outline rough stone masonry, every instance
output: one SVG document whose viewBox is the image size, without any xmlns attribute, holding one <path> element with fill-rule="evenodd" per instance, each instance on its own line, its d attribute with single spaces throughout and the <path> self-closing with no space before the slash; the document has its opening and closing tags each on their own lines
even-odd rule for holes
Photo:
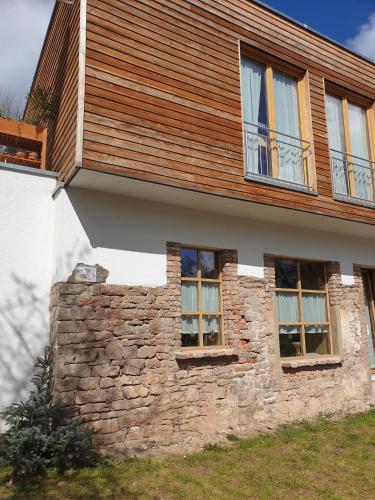
<svg viewBox="0 0 375 500">
<path fill-rule="evenodd" d="M 342 286 L 338 263 L 329 263 L 329 287 L 332 315 L 337 337 L 337 355 L 321 363 L 280 364 L 274 314 L 274 264 L 272 256 L 265 256 L 265 280 L 237 276 L 237 252 L 233 250 L 223 252 L 223 292 L 226 347 L 221 350 L 185 352 L 181 350 L 180 329 L 180 248 L 178 244 L 167 243 L 167 285 L 156 288 L 111 285 L 103 283 L 80 283 L 75 279 L 53 285 L 51 296 L 51 329 L 56 361 L 55 374 L 55 391 L 71 408 L 70 417 L 79 415 L 95 429 L 94 446 L 100 453 L 125 456 L 176 453 L 194 450 L 209 442 L 219 442 L 229 434 L 246 435 L 273 428 L 280 424 L 327 412 L 360 412 L 370 407 L 370 389 L 367 360 L 367 344 L 364 320 L 364 304 L 360 270 L 356 271 L 356 283 L 352 286 Z M 107 276 L 101 267 L 97 280 L 103 281 Z"/>
</svg>

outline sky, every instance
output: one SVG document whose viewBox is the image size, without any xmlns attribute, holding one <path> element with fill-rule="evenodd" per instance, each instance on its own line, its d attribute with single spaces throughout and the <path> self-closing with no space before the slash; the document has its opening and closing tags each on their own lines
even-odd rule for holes
<svg viewBox="0 0 375 500">
<path fill-rule="evenodd" d="M 55 0 L 0 0 L 2 26 L 0 32 L 0 92 L 4 89 L 10 92 L 23 102 L 30 88 L 44 38 Z M 375 60 L 375 0 L 313 0 L 308 2 L 304 0 L 264 0 L 265 3 L 329 37 L 370 58 Z"/>
<path fill-rule="evenodd" d="M 264 0 L 264 3 L 306 25 L 364 55 L 375 60 L 375 0 Z"/>
</svg>

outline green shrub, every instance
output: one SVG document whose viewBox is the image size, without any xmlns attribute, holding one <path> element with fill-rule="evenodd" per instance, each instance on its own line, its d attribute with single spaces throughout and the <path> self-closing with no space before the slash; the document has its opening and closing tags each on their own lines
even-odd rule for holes
<svg viewBox="0 0 375 500">
<path fill-rule="evenodd" d="M 91 446 L 92 430 L 84 426 L 80 419 L 70 420 L 64 420 L 65 406 L 53 396 L 53 363 L 52 350 L 48 347 L 43 358 L 38 358 L 35 366 L 38 370 L 32 379 L 33 388 L 27 401 L 13 404 L 6 409 L 1 415 L 7 425 L 8 431 L 0 437 L 0 459 L 11 466 L 13 470 L 13 478 L 16 479 L 21 476 L 29 476 L 43 473 L 49 467 L 57 467 L 60 471 L 70 467 L 83 465 L 91 463 L 94 457 Z"/>
</svg>

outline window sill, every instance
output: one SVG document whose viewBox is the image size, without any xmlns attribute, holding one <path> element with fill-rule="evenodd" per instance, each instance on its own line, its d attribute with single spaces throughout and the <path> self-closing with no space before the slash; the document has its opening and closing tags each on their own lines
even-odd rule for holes
<svg viewBox="0 0 375 500">
<path fill-rule="evenodd" d="M 366 200 L 354 197 L 348 195 L 338 194 L 337 193 L 332 196 L 335 200 L 350 204 L 362 206 L 370 208 L 375 208 L 375 203 L 374 201 Z"/>
<path fill-rule="evenodd" d="M 294 191 L 301 192 L 315 196 L 318 196 L 318 192 L 314 190 L 310 187 L 305 185 L 302 185 L 287 181 L 275 178 L 254 173 L 246 173 L 245 180 L 257 182 L 262 184 L 271 185 L 277 187 L 283 188 Z"/>
<path fill-rule="evenodd" d="M 223 348 L 219 349 L 207 349 L 185 350 L 175 352 L 175 358 L 180 360 L 193 359 L 212 358 L 225 357 L 229 357 L 238 356 L 238 352 L 236 350 L 232 349 Z"/>
<path fill-rule="evenodd" d="M 341 356 L 331 356 L 327 357 L 315 357 L 307 358 L 289 359 L 285 359 L 285 358 L 281 360 L 281 364 L 282 368 L 292 368 L 311 367 L 323 365 L 337 365 L 342 364 L 343 360 Z"/>
</svg>

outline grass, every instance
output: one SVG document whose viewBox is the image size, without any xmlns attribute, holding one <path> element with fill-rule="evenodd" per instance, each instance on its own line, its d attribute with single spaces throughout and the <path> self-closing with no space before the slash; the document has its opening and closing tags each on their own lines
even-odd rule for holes
<svg viewBox="0 0 375 500">
<path fill-rule="evenodd" d="M 6 485 L 9 470 L 0 468 L 0 499 L 7 499 L 131 499 L 241 499 L 361 499 L 375 499 L 375 410 L 365 414 L 354 416 L 338 421 L 323 417 L 312 423 L 306 422 L 282 427 L 277 433 L 239 440 L 234 434 L 228 435 L 228 446 L 209 445 L 201 452 L 178 458 L 166 458 L 143 460 L 114 461 L 95 468 L 73 471 L 70 477 L 60 477 L 52 470 L 45 478 L 32 480 L 11 486 Z"/>
</svg>

